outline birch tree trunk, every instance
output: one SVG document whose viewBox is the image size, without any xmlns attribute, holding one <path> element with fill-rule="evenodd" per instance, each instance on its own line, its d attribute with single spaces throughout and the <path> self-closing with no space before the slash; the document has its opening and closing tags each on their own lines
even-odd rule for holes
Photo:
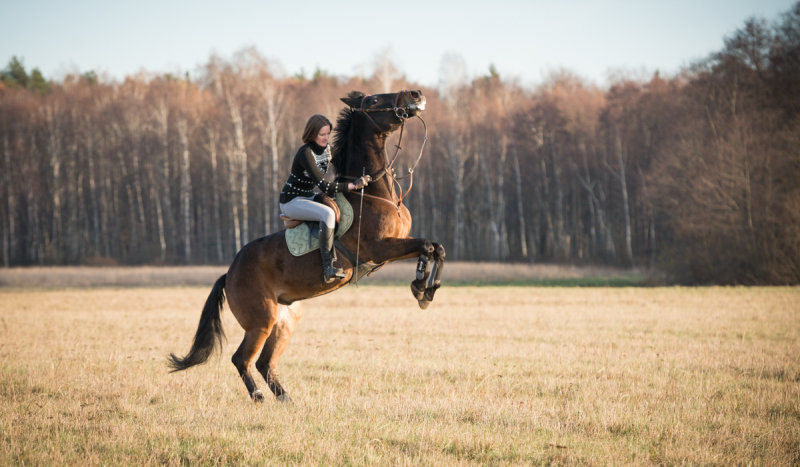
<svg viewBox="0 0 800 467">
<path fill-rule="evenodd" d="M 117 212 L 114 208 L 114 193 L 112 187 L 112 174 L 104 168 L 108 165 L 101 160 L 99 161 L 100 187 L 99 197 L 100 201 L 100 214 L 101 236 L 104 256 L 109 258 L 113 256 L 112 251 L 119 241 L 119 236 L 115 234 L 112 225 L 112 219 L 118 219 Z M 105 148 L 101 154 L 107 154 Z M 115 243 L 113 247 L 111 243 L 113 239 Z M 114 222 L 115 225 L 119 222 Z"/>
<path fill-rule="evenodd" d="M 587 150 L 585 142 L 582 137 L 578 145 L 582 164 L 581 169 L 583 173 L 578 172 L 577 177 L 581 186 L 586 192 L 588 203 L 587 203 L 589 214 L 589 241 L 588 254 L 591 258 L 598 252 L 597 244 L 598 239 L 597 230 L 597 215 L 594 201 L 595 197 L 594 192 L 594 183 L 591 176 L 591 172 L 589 171 Z"/>
<path fill-rule="evenodd" d="M 80 251 L 80 226 L 82 207 L 80 200 L 81 186 L 82 180 L 77 166 L 78 150 L 76 138 L 73 138 L 69 146 L 68 145 L 66 171 L 67 169 L 67 182 L 66 186 L 68 203 L 69 220 L 66 224 L 66 253 L 68 262 L 75 262 L 80 259 L 81 252 Z"/>
<path fill-rule="evenodd" d="M 518 152 L 515 145 L 512 148 L 513 166 L 515 178 L 516 204 L 516 209 L 518 218 L 519 230 L 519 238 L 521 250 L 522 259 L 528 259 L 528 248 L 526 230 L 526 221 L 524 211 L 524 206 L 521 169 L 519 161 Z"/>
<path fill-rule="evenodd" d="M 209 127 L 207 131 L 208 139 L 208 147 L 212 171 L 211 176 L 212 204 L 212 222 L 214 225 L 214 235 L 217 258 L 218 262 L 223 262 L 223 242 L 221 226 L 220 212 L 219 179 L 217 155 L 217 148 L 218 134 L 216 130 Z"/>
<path fill-rule="evenodd" d="M 228 180 L 229 188 L 234 196 L 229 196 L 231 207 L 231 211 L 233 222 L 233 229 L 234 251 L 238 251 L 242 245 L 242 241 L 239 212 L 239 203 L 236 194 L 238 190 L 236 189 L 237 179 L 237 173 L 240 165 L 236 163 L 235 149 L 228 143 L 226 146 L 228 157 L 227 156 L 228 168 Z"/>
<path fill-rule="evenodd" d="M 464 249 L 465 239 L 465 230 L 463 208 L 463 195 L 464 169 L 465 161 L 458 148 L 457 149 L 451 140 L 446 143 L 448 159 L 450 163 L 451 173 L 454 178 L 454 198 L 453 202 L 454 218 L 453 230 L 454 256 L 462 260 L 466 258 Z"/>
<path fill-rule="evenodd" d="M 190 171 L 190 159 L 188 135 L 188 125 L 185 118 L 180 118 L 177 123 L 177 128 L 181 147 L 180 184 L 180 197 L 182 217 L 183 231 L 184 260 L 186 264 L 191 264 L 192 260 L 191 229 L 191 195 L 192 191 Z"/>
<path fill-rule="evenodd" d="M 487 215 L 485 220 L 488 224 L 489 232 L 491 236 L 491 245 L 489 245 L 489 260 L 494 261 L 498 261 L 498 244 L 500 239 L 499 230 L 494 213 L 495 208 L 494 193 L 494 189 L 490 180 L 488 166 L 484 152 L 479 150 L 475 157 L 476 157 L 479 163 L 484 194 L 487 207 Z"/>
<path fill-rule="evenodd" d="M 606 205 L 606 199 L 605 192 L 600 184 L 597 187 L 596 208 L 598 215 L 598 225 L 602 233 L 603 248 L 606 255 L 612 259 L 616 259 L 617 257 L 616 247 L 613 240 L 613 235 L 610 224 L 606 220 L 605 211 L 603 207 Z"/>
<path fill-rule="evenodd" d="M 91 223 L 90 225 L 92 245 L 93 249 L 92 253 L 95 257 L 100 255 L 99 236 L 100 238 L 100 220 L 98 195 L 94 155 L 95 149 L 93 128 L 86 117 L 84 120 L 86 135 L 86 155 L 88 168 L 90 205 L 90 215 Z"/>
<path fill-rule="evenodd" d="M 638 175 L 640 182 L 640 193 L 645 202 L 644 202 L 646 214 L 644 215 L 647 220 L 647 226 L 645 235 L 646 253 L 649 267 L 655 267 L 656 255 L 656 237 L 655 210 L 650 201 L 651 197 L 647 178 L 643 170 L 639 166 L 638 171 Z"/>
<path fill-rule="evenodd" d="M 167 230 L 171 231 L 169 219 L 172 219 L 172 213 L 170 195 L 170 172 L 169 157 L 168 124 L 169 110 L 166 101 L 163 99 L 157 103 L 155 108 L 157 123 L 157 128 L 161 150 L 161 160 L 158 181 L 159 190 L 161 198 L 157 204 L 157 222 L 159 226 L 159 241 L 161 249 L 161 262 L 166 261 L 168 246 L 166 240 L 168 235 Z"/>
<path fill-rule="evenodd" d="M 618 175 L 622 197 L 623 208 L 625 229 L 625 236 L 626 260 L 630 265 L 633 259 L 632 246 L 632 238 L 629 199 L 627 184 L 625 164 L 621 139 L 618 129 L 615 129 L 615 153 L 617 158 L 618 168 Z"/>
<path fill-rule="evenodd" d="M 16 231 L 15 220 L 16 213 L 14 208 L 16 203 L 14 190 L 12 184 L 12 170 L 9 140 L 8 132 L 3 132 L 3 159 L 4 165 L 3 174 L 3 186 L 6 192 L 6 219 L 3 238 L 3 263 L 6 268 L 10 267 L 11 261 L 11 251 L 16 251 L 15 229 Z"/>
<path fill-rule="evenodd" d="M 555 253 L 558 259 L 562 260 L 567 259 L 568 254 L 566 243 L 564 215 L 564 192 L 561 181 L 561 168 L 554 133 L 551 139 L 551 148 L 550 155 L 552 171 L 553 185 L 555 192 L 555 200 L 554 209 L 555 218 L 553 228 L 553 234 Z"/>
<path fill-rule="evenodd" d="M 249 234 L 248 230 L 249 220 L 248 211 L 248 172 L 247 174 L 248 163 L 244 137 L 243 122 L 239 105 L 234 102 L 228 92 L 226 92 L 226 98 L 234 131 L 234 156 L 233 158 L 238 166 L 236 171 L 231 171 L 239 175 L 239 199 L 241 203 L 241 236 L 237 235 L 237 240 L 236 249 L 241 248 L 245 242 L 249 240 Z"/>
<path fill-rule="evenodd" d="M 280 126 L 284 112 L 286 93 L 273 81 L 267 81 L 262 87 L 262 96 L 265 103 L 267 118 L 267 132 L 269 140 L 270 158 L 270 171 L 268 181 L 269 192 L 265 193 L 265 207 L 266 211 L 265 222 L 265 232 L 269 233 L 278 228 L 278 223 L 273 214 L 278 211 L 279 207 L 277 202 L 281 181 L 279 177 L 279 142 Z"/>
<path fill-rule="evenodd" d="M 133 209 L 129 206 L 126 210 L 129 218 L 131 240 L 124 254 L 127 256 L 129 252 L 128 249 L 133 250 L 139 249 L 141 245 L 141 241 L 139 237 L 139 230 L 137 226 L 136 210 L 135 205 L 137 201 L 133 183 L 129 182 L 133 178 L 128 170 L 123 152 L 119 149 L 116 153 L 119 167 L 120 167 L 122 180 L 127 194 L 128 203 L 134 204 Z"/>
<path fill-rule="evenodd" d="M 427 176 L 429 186 L 428 187 L 428 200 L 430 204 L 429 210 L 430 214 L 430 222 L 431 238 L 439 238 L 439 233 L 443 231 L 440 227 L 439 216 L 437 214 L 437 210 L 443 208 L 437 204 L 437 196 L 434 176 Z"/>
<path fill-rule="evenodd" d="M 27 209 L 27 223 L 30 229 L 29 236 L 29 244 L 28 253 L 32 263 L 42 264 L 41 245 L 41 229 L 38 202 L 32 190 L 26 190 L 25 194 Z"/>
<path fill-rule="evenodd" d="M 418 236 L 424 236 L 424 232 L 431 233 L 425 228 L 428 228 L 428 217 L 425 211 L 425 179 L 418 173 L 414 174 L 418 177 L 416 186 L 414 184 L 415 190 L 414 195 L 411 196 L 414 206 L 412 214 L 415 220 L 412 226 L 419 233 Z"/>
<path fill-rule="evenodd" d="M 499 229 L 498 259 L 502 261 L 508 259 L 510 255 L 510 249 L 507 224 L 506 219 L 506 184 L 505 169 L 507 160 L 508 146 L 508 139 L 506 135 L 502 135 L 500 140 L 499 155 L 497 162 L 497 196 L 496 223 Z"/>
<path fill-rule="evenodd" d="M 118 218 L 114 209 L 112 189 L 112 174 L 108 167 L 108 163 L 106 156 L 109 152 L 106 140 L 101 133 L 98 137 L 98 142 L 99 148 L 97 152 L 99 156 L 97 161 L 98 191 L 100 231 L 99 230 L 104 257 L 112 258 L 112 247 L 111 242 L 113 238 L 116 244 L 118 236 L 113 235 L 112 220 Z"/>
<path fill-rule="evenodd" d="M 591 254 L 600 256 L 604 259 L 616 259 L 616 251 L 610 226 L 606 220 L 606 210 L 605 206 L 606 202 L 605 193 L 600 184 L 593 179 L 588 164 L 588 152 L 583 141 L 579 145 L 582 157 L 584 175 L 579 177 L 579 181 L 587 193 L 588 203 L 591 221 L 590 230 Z"/>
<path fill-rule="evenodd" d="M 161 201 L 161 198 L 154 182 L 151 186 L 151 197 L 154 203 L 156 211 L 156 220 L 158 232 L 158 237 L 161 254 L 162 263 L 165 259 L 166 245 L 165 231 Z"/>
<path fill-rule="evenodd" d="M 48 146 L 49 160 L 51 171 L 51 193 L 52 211 L 50 220 L 51 226 L 50 230 L 52 259 L 57 263 L 61 263 L 61 257 L 63 250 L 61 213 L 62 213 L 61 198 L 62 194 L 61 177 L 61 146 L 62 136 L 60 131 L 56 107 L 54 103 L 46 104 L 44 111 L 45 123 L 48 134 Z"/>
<path fill-rule="evenodd" d="M 37 264 L 42 264 L 44 255 L 42 237 L 42 227 L 40 213 L 41 209 L 40 204 L 40 200 L 32 189 L 29 188 L 25 190 L 25 195 L 27 210 L 27 221 L 28 233 L 27 238 L 29 239 L 28 252 L 31 262 Z M 23 163 L 25 164 L 24 172 L 27 178 L 31 178 L 37 170 L 36 166 L 38 157 L 38 151 L 35 134 L 30 132 L 30 140 L 27 158 Z"/>
<path fill-rule="evenodd" d="M 271 164 L 269 155 L 269 142 L 268 131 L 265 124 L 260 126 L 264 129 L 260 132 L 262 162 L 261 160 L 261 200 L 257 200 L 256 203 L 261 206 L 256 223 L 261 222 L 260 226 L 264 233 L 266 234 L 271 232 L 271 220 L 272 216 L 271 201 L 273 197 L 271 193 L 272 181 L 272 175 Z"/>
<path fill-rule="evenodd" d="M 550 182 L 548 172 L 547 164 L 543 156 L 539 161 L 541 184 L 542 188 L 537 201 L 539 211 L 543 214 L 544 222 L 544 226 L 539 227 L 545 229 L 545 233 L 539 232 L 537 238 L 541 239 L 544 243 L 539 245 L 538 252 L 540 256 L 544 256 L 545 258 L 552 257 L 555 245 L 554 224 L 552 213 L 549 205 L 550 197 Z"/>
<path fill-rule="evenodd" d="M 126 127 L 131 141 L 130 154 L 132 166 L 132 179 L 135 196 L 131 201 L 135 203 L 135 211 L 138 219 L 138 223 L 133 223 L 132 228 L 137 230 L 140 238 L 147 238 L 148 226 L 145 210 L 143 179 L 146 175 L 142 170 L 140 162 L 139 144 L 143 138 L 141 121 L 138 113 L 138 109 L 132 109 L 130 112 L 126 113 L 125 118 Z"/>
</svg>

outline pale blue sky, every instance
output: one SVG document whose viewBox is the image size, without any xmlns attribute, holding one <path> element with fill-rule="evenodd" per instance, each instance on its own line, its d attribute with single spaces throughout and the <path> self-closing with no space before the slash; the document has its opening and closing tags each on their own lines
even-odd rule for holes
<svg viewBox="0 0 800 467">
<path fill-rule="evenodd" d="M 336 75 L 369 76 L 377 55 L 388 48 L 393 63 L 410 79 L 424 85 L 437 85 L 442 56 L 452 52 L 463 57 L 469 77 L 484 73 L 492 63 L 503 77 L 518 77 L 523 85 L 535 85 L 551 70 L 563 67 L 602 86 L 610 70 L 656 71 L 671 75 L 687 64 L 722 48 L 723 38 L 742 26 L 746 18 L 757 16 L 772 21 L 792 6 L 791 0 L 675 0 L 663 1 L 597 0 L 461 0 L 353 1 L 159 0 L 118 1 L 112 0 L 0 0 L 0 61 L 4 67 L 13 54 L 23 58 L 26 68 L 38 67 L 48 77 L 58 77 L 67 72 L 94 70 L 118 79 L 141 70 L 193 74 L 214 52 L 228 59 L 241 48 L 253 45 L 266 57 L 280 63 L 288 75 L 304 69 L 307 74 L 318 67 Z"/>
</svg>

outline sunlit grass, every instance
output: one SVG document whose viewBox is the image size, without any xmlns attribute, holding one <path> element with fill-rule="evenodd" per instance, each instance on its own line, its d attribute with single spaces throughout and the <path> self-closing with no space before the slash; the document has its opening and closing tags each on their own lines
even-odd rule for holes
<svg viewBox="0 0 800 467">
<path fill-rule="evenodd" d="M 620 288 L 444 287 L 426 312 L 418 310 L 407 287 L 373 286 L 352 287 L 305 303 L 303 318 L 279 367 L 282 381 L 296 403 L 284 406 L 271 399 L 261 405 L 251 403 L 230 359 L 243 333 L 227 309 L 222 313 L 228 341 L 222 354 L 205 365 L 175 374 L 167 373 L 166 355 L 188 350 L 209 287 L 69 290 L 0 289 L 0 464 L 312 463 L 397 464 L 656 463 L 797 465 L 800 456 L 800 288 Z"/>
</svg>

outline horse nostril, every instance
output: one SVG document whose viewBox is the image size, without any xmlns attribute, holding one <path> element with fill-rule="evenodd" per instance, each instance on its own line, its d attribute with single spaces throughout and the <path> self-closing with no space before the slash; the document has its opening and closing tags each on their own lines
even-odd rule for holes
<svg viewBox="0 0 800 467">
<path fill-rule="evenodd" d="M 412 98 L 417 99 L 420 97 L 420 93 L 417 91 L 411 91 L 410 93 Z"/>
</svg>

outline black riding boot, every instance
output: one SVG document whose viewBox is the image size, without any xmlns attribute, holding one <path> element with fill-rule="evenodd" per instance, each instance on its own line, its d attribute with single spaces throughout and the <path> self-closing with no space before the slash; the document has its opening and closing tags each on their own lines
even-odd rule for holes
<svg viewBox="0 0 800 467">
<path fill-rule="evenodd" d="M 337 278 L 345 278 L 345 273 L 340 267 L 334 267 L 333 262 L 335 261 L 334 238 L 334 231 L 328 228 L 325 222 L 320 222 L 319 236 L 321 257 L 322 259 L 324 282 L 329 283 L 333 281 Z"/>
</svg>

